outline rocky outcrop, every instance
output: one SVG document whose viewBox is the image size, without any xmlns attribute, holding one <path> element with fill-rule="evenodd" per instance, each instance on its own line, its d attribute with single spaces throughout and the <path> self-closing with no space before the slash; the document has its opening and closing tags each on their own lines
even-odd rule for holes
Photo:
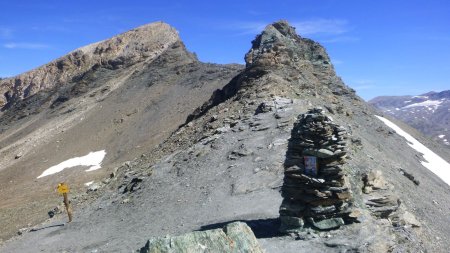
<svg viewBox="0 0 450 253">
<path fill-rule="evenodd" d="M 268 25 L 263 32 L 252 41 L 252 47 L 245 57 L 247 67 L 258 67 L 262 68 L 273 67 L 280 68 L 288 66 L 288 67 L 297 69 L 312 68 L 328 69 L 330 71 L 334 71 L 330 59 L 325 50 L 320 44 L 309 39 L 303 38 L 296 34 L 295 28 L 291 26 L 285 21 L 280 21 L 275 23 Z"/>
<path fill-rule="evenodd" d="M 188 253 L 193 252 L 200 253 L 204 252 L 227 253 L 264 253 L 252 231 L 245 223 L 239 222 L 235 222 L 227 225 L 222 229 L 218 229 L 203 231 L 198 231 L 179 236 L 156 238 L 149 239 L 145 246 L 139 251 L 142 253 L 169 253 L 173 252 L 182 253 Z"/>
<path fill-rule="evenodd" d="M 4 110 L 13 103 L 17 101 L 30 96 L 42 90 L 51 88 L 65 83 L 73 79 L 81 76 L 93 67 L 106 67 L 114 69 L 157 57 L 175 42 L 179 41 L 178 32 L 167 24 L 161 22 L 157 22 L 142 26 L 107 40 L 96 43 L 77 49 L 70 53 L 45 65 L 15 77 L 4 79 L 0 81 L 0 108 Z"/>
<path fill-rule="evenodd" d="M 399 209 L 401 201 L 392 191 L 393 186 L 388 183 L 385 179 L 381 171 L 377 170 L 373 170 L 364 175 L 363 180 L 364 185 L 363 190 L 365 194 L 363 197 L 366 207 L 371 211 L 373 215 L 379 218 L 389 218 Z"/>
<path fill-rule="evenodd" d="M 295 231 L 302 228 L 305 221 L 317 229 L 324 230 L 337 228 L 349 221 L 351 194 L 348 181 L 343 170 L 344 159 L 347 152 L 346 144 L 347 134 L 345 129 L 332 122 L 330 118 L 323 114 L 321 109 L 316 108 L 310 110 L 305 114 L 299 115 L 298 119 L 293 128 L 285 164 L 286 168 L 282 191 L 283 201 L 280 208 L 281 232 Z"/>
<path fill-rule="evenodd" d="M 236 100 L 249 100 L 263 97 L 269 94 L 268 90 L 279 96 L 284 96 L 286 91 L 295 87 L 297 95 L 308 100 L 311 95 L 316 96 L 333 94 L 349 96 L 356 99 L 353 89 L 346 86 L 336 74 L 334 68 L 326 51 L 320 44 L 309 39 L 303 38 L 296 34 L 295 29 L 283 20 L 268 25 L 252 42 L 252 46 L 245 56 L 246 69 L 234 78 L 222 89 L 215 91 L 210 100 L 188 117 L 186 123 L 205 114 L 208 110 L 232 97 Z M 330 98 L 327 109 L 340 114 L 349 113 L 343 110 L 343 105 L 334 98 Z M 258 86 L 258 92 L 250 95 L 247 91 L 256 89 L 248 86 Z M 286 86 L 282 89 L 278 90 L 280 86 Z"/>
</svg>

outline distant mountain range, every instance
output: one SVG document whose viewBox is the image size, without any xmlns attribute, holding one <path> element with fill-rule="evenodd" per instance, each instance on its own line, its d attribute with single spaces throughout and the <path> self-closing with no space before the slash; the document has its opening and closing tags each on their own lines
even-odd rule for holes
<svg viewBox="0 0 450 253">
<path fill-rule="evenodd" d="M 450 148 L 450 90 L 439 92 L 430 92 L 416 96 L 384 96 L 376 97 L 368 102 L 385 113 L 406 123 L 417 129 L 428 136 Z"/>
</svg>

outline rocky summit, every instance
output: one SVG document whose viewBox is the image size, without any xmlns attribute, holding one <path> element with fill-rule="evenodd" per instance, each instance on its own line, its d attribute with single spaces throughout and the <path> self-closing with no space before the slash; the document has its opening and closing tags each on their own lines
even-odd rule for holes
<svg viewBox="0 0 450 253">
<path fill-rule="evenodd" d="M 269 25 L 253 40 L 244 67 L 237 65 L 213 65 L 202 63 L 186 50 L 181 41 L 176 41 L 151 60 L 113 68 L 106 66 L 89 70 L 81 80 L 76 78 L 58 88 L 43 90 L 4 109 L 2 117 L 8 124 L 3 125 L 2 145 L 18 152 L 21 143 L 36 143 L 36 148 L 23 149 L 22 156 L 15 158 L 16 152 L 8 153 L 10 166 L 31 159 L 34 151 L 47 149 L 59 155 L 57 160 L 46 153 L 46 160 L 33 158 L 35 165 L 29 172 L 28 187 L 41 187 L 39 197 L 48 203 L 21 209 L 22 214 L 38 213 L 32 224 L 15 221 L 20 235 L 0 246 L 1 252 L 123 252 L 130 251 L 153 252 L 439 252 L 446 252 L 450 245 L 446 237 L 450 232 L 448 215 L 450 186 L 430 170 L 424 154 L 416 150 L 404 137 L 384 123 L 386 118 L 356 95 L 337 75 L 324 48 L 314 41 L 300 37 L 286 21 L 279 21 Z M 96 178 L 77 167 L 43 178 L 36 179 L 48 166 L 64 161 L 68 155 L 87 153 L 91 150 L 105 149 L 106 157 Z M 60 201 L 45 192 L 62 179 L 75 186 L 71 196 L 74 214 L 73 222 L 67 223 L 63 208 L 54 209 Z M 78 123 L 66 128 L 47 128 L 48 136 L 56 136 L 46 142 L 30 142 L 41 138 L 33 137 L 43 128 L 19 127 L 18 123 L 37 122 L 42 118 L 57 123 L 64 121 Z M 444 159 L 441 166 L 447 166 L 450 152 L 400 122 L 391 120 L 413 138 Z M 15 182 L 19 169 L 15 167 L 6 174 L 8 179 Z M 1 199 L 3 214 L 15 202 Z M 19 119 L 16 115 L 29 108 L 32 112 Z M 89 126 L 96 126 L 101 134 L 89 132 Z M 69 93 L 81 84 L 83 93 Z M 53 217 L 43 221 L 48 211 L 52 211 Z M 74 151 L 65 147 L 81 143 Z M 88 189 L 81 183 L 93 181 Z M 8 192 L 7 196 L 25 197 Z M 10 183 L 1 193 L 13 187 Z M 54 102 L 63 95 L 68 97 Z"/>
</svg>

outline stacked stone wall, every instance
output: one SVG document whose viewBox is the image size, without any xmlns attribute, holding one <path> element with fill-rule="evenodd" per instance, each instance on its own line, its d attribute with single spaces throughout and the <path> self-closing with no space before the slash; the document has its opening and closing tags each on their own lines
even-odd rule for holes
<svg viewBox="0 0 450 253">
<path fill-rule="evenodd" d="M 334 123 L 330 117 L 326 116 L 320 108 L 314 108 L 303 114 L 299 115 L 292 131 L 285 163 L 285 173 L 282 191 L 283 202 L 280 208 L 281 232 L 288 232 L 301 229 L 306 225 L 322 230 L 333 229 L 350 222 L 349 215 L 351 207 L 351 193 L 348 181 L 343 168 L 347 151 L 347 133 L 345 128 Z"/>
</svg>

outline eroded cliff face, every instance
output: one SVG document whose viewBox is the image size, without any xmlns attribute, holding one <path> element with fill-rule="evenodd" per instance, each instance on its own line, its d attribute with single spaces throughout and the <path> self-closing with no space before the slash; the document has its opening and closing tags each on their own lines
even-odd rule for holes
<svg viewBox="0 0 450 253">
<path fill-rule="evenodd" d="M 19 100 L 29 97 L 40 91 L 62 85 L 83 74 L 94 67 L 105 67 L 114 69 L 135 64 L 135 63 L 153 59 L 157 57 L 174 43 L 180 40 L 176 30 L 163 22 L 158 22 L 139 27 L 114 37 L 110 39 L 89 45 L 75 50 L 69 54 L 40 67 L 15 77 L 4 79 L 0 81 L 0 107 L 3 111 Z"/>
</svg>

